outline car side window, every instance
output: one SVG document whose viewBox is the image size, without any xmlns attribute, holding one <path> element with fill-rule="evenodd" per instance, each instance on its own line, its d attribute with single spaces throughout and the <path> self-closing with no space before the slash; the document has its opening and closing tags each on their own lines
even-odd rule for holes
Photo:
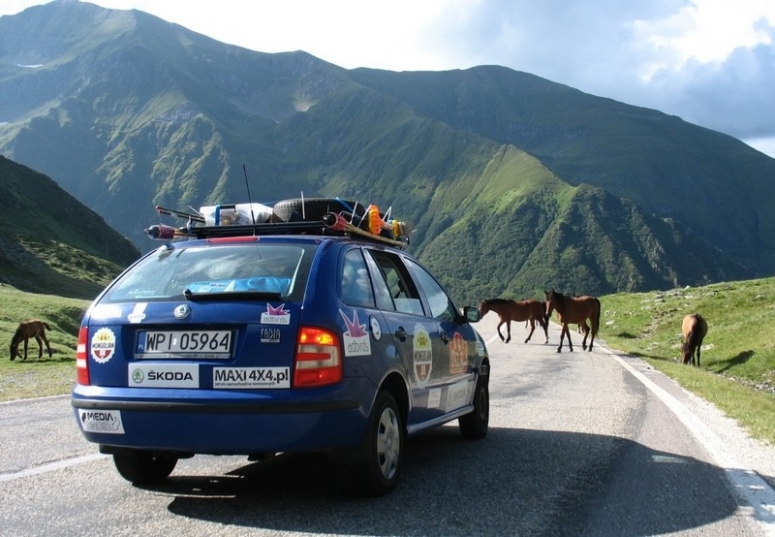
<svg viewBox="0 0 775 537">
<path fill-rule="evenodd" d="M 370 278 L 367 267 L 360 249 L 353 249 L 346 252 L 342 267 L 342 272 L 340 276 L 340 294 L 343 301 L 347 304 L 352 306 L 369 307 L 375 307 L 375 301 Z"/>
<path fill-rule="evenodd" d="M 439 320 L 452 321 L 458 317 L 458 312 L 452 301 L 440 285 L 422 266 L 407 258 L 406 263 L 410 270 L 417 280 L 420 287 L 425 295 L 430 307 L 432 317 Z"/>
<path fill-rule="evenodd" d="M 375 288 L 379 289 L 380 285 L 384 285 L 387 290 L 392 307 L 382 309 L 393 309 L 400 312 L 418 315 L 425 315 L 419 293 L 412 279 L 400 258 L 388 252 L 372 250 L 370 252 L 378 268 L 383 281 L 378 286 L 375 282 Z"/>
</svg>

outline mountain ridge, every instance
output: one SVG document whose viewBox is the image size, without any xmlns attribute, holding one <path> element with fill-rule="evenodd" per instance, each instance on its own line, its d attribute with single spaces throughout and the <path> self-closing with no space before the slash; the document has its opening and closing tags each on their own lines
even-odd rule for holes
<svg viewBox="0 0 775 537">
<path fill-rule="evenodd" d="M 775 161 L 727 136 L 689 124 L 673 116 L 595 96 L 528 74 L 493 65 L 441 72 L 392 72 L 367 69 L 346 70 L 302 52 L 268 54 L 227 45 L 138 11 L 117 12 L 78 2 L 53 2 L 0 20 L 0 123 L 0 153 L 49 175 L 143 250 L 153 247 L 141 230 L 160 219 L 153 206 L 180 208 L 245 201 L 248 185 L 255 201 L 266 203 L 293 197 L 341 197 L 393 208 L 393 215 L 414 225 L 411 249 L 461 300 L 474 301 L 489 295 L 534 296 L 549 287 L 598 294 L 710 283 L 722 277 L 738 279 L 775 274 L 775 213 L 766 209 L 774 197 Z M 58 24 L 59 47 L 33 42 L 34 29 Z M 106 29 L 95 42 L 83 36 L 82 30 L 91 26 Z M 41 62 L 41 68 L 19 67 L 21 59 Z M 7 38 L 9 27 L 27 40 Z M 472 265 L 487 260 L 479 274 Z"/>
</svg>

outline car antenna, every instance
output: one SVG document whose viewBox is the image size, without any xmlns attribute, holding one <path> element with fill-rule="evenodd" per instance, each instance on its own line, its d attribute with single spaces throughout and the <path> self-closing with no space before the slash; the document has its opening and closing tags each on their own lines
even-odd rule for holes
<svg viewBox="0 0 775 537">
<path fill-rule="evenodd" d="M 252 202 L 247 175 L 246 168 L 245 164 L 243 162 L 243 171 L 245 179 L 246 186 L 249 204 L 250 206 L 250 210 L 252 225 L 254 226 L 256 225 Z"/>
</svg>

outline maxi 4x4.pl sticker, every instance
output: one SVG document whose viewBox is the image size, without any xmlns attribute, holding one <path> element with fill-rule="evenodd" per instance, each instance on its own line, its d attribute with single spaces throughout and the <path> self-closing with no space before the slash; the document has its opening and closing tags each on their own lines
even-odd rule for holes
<svg viewBox="0 0 775 537">
<path fill-rule="evenodd" d="M 93 336 L 91 340 L 91 355 L 97 363 L 103 364 L 110 360 L 115 351 L 116 343 L 116 338 L 114 332 L 108 328 L 100 328 Z"/>
</svg>

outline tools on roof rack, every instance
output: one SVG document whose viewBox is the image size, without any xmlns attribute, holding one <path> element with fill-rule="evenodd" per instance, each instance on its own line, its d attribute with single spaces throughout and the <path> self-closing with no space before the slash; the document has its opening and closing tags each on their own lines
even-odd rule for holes
<svg viewBox="0 0 775 537">
<path fill-rule="evenodd" d="M 273 208 L 259 203 L 203 206 L 198 212 L 190 213 L 156 206 L 158 214 L 187 219 L 186 226 L 175 227 L 160 223 L 143 230 L 150 238 L 158 240 L 171 240 L 189 238 L 205 238 L 252 235 L 295 234 L 304 234 L 357 236 L 364 239 L 380 242 L 404 249 L 409 243 L 408 227 L 405 223 L 390 218 L 390 208 L 385 214 L 381 213 L 376 205 L 364 206 L 355 202 L 349 202 L 338 199 L 300 199 L 278 201 Z"/>
</svg>

